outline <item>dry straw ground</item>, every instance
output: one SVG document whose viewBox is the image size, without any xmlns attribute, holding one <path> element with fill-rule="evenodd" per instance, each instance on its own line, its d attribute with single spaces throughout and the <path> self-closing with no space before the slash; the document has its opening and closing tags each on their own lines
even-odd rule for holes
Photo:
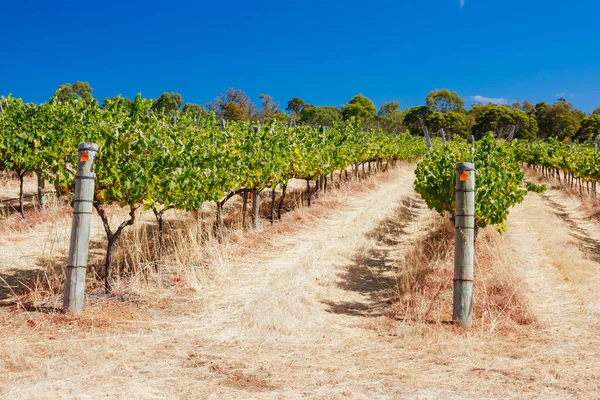
<svg viewBox="0 0 600 400">
<path fill-rule="evenodd" d="M 448 324 L 451 311 L 452 227 L 428 210 L 412 189 L 413 166 L 405 165 L 396 171 L 338 190 L 310 207 L 289 212 L 282 222 L 256 233 L 231 232 L 224 244 L 205 239 L 196 223 L 185 223 L 177 230 L 168 258 L 136 268 L 118 284 L 115 296 L 104 296 L 91 288 L 87 310 L 81 317 L 69 317 L 52 312 L 52 292 L 33 299 L 47 307 L 29 311 L 11 305 L 0 310 L 0 336 L 6 345 L 0 348 L 0 392 L 4 398 L 116 398 L 253 399 L 553 398 L 600 398 L 600 341 L 597 334 L 599 310 L 598 283 L 600 232 L 587 218 L 579 200 L 554 189 L 544 194 L 532 194 L 510 214 L 509 233 L 501 236 L 488 229 L 478 238 L 475 326 L 466 332 Z M 58 252 L 60 218 L 38 225 L 34 232 L 10 232 L 0 245 L 2 275 L 11 265 L 19 271 L 27 266 L 11 248 L 19 245 L 22 253 L 47 260 Z M 143 230 L 128 236 L 135 248 L 146 241 Z M 139 248 L 140 253 L 122 257 L 132 262 L 150 251 Z M 41 243 L 53 241 L 55 250 L 40 252 Z"/>
</svg>

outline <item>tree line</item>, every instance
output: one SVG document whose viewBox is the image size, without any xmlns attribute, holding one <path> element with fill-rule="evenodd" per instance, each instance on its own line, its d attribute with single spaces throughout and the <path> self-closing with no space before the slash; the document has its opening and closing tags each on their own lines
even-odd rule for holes
<svg viewBox="0 0 600 400">
<path fill-rule="evenodd" d="M 468 111 L 465 107 L 465 102 L 458 94 L 447 89 L 435 90 L 428 94 L 423 105 L 402 110 L 398 101 L 383 103 L 378 110 L 372 100 L 359 93 L 342 106 L 316 106 L 296 97 L 289 100 L 284 110 L 269 94 L 260 94 L 260 106 L 256 105 L 247 94 L 238 89 L 230 88 L 206 105 L 185 102 L 180 93 L 162 93 L 160 97 L 152 101 L 152 111 L 169 114 L 182 113 L 202 118 L 211 112 L 226 120 L 246 120 L 263 122 L 273 119 L 283 122 L 293 121 L 299 124 L 314 126 L 330 126 L 353 118 L 367 129 L 376 129 L 390 135 L 408 131 L 413 134 L 421 135 L 425 129 L 433 136 L 445 135 L 466 137 L 471 134 L 479 139 L 488 131 L 494 132 L 497 137 L 506 137 L 511 134 L 517 138 L 529 140 L 555 138 L 559 140 L 586 140 L 596 138 L 600 133 L 600 106 L 589 115 L 575 108 L 562 97 L 552 104 L 541 102 L 535 104 L 527 100 L 522 103 L 504 104 L 474 103 Z M 93 90 L 88 82 L 77 81 L 73 84 L 68 83 L 60 86 L 54 95 L 55 100 L 61 101 L 77 99 L 93 100 Z M 105 98 L 100 106 L 105 108 L 108 103 L 120 96 Z M 124 99 L 128 103 L 134 100 Z"/>
</svg>

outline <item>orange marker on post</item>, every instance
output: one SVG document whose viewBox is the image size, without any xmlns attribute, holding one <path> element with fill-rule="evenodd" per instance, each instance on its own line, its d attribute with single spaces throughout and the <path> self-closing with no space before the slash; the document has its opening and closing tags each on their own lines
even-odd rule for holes
<svg viewBox="0 0 600 400">
<path fill-rule="evenodd" d="M 467 171 L 463 170 L 459 177 L 461 182 L 465 182 L 468 181 L 469 177 Z"/>
<path fill-rule="evenodd" d="M 81 156 L 80 157 L 80 162 L 88 162 L 89 160 L 89 155 L 87 151 L 88 150 L 84 150 Z"/>
</svg>

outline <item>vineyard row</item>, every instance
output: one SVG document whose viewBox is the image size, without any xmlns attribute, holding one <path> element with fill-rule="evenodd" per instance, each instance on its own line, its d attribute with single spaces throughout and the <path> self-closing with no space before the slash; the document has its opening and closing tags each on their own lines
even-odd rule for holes
<svg viewBox="0 0 600 400">
<path fill-rule="evenodd" d="M 74 189 L 78 144 L 86 142 L 96 143 L 100 149 L 94 164 L 95 186 L 94 206 L 102 220 L 108 240 L 106 263 L 106 288 L 110 291 L 110 264 L 112 249 L 124 228 L 134 223 L 137 209 L 152 210 L 161 226 L 163 214 L 173 208 L 189 211 L 200 209 L 203 203 L 212 201 L 217 203 L 216 231 L 220 230 L 223 205 L 237 193 L 247 198 L 249 192 L 256 199 L 261 189 L 281 187 L 284 193 L 290 179 L 302 179 L 325 184 L 327 175 L 335 171 L 346 171 L 350 166 L 357 177 L 361 164 L 375 162 L 376 167 L 398 160 L 418 159 L 427 152 L 425 141 L 406 134 L 387 136 L 374 131 L 366 131 L 352 120 L 326 129 L 317 129 L 307 126 L 289 126 L 273 120 L 259 126 L 248 121 L 219 121 L 214 114 L 197 118 L 187 115 L 169 115 L 151 112 L 152 102 L 138 96 L 131 104 L 119 98 L 110 101 L 102 109 L 93 102 L 80 101 L 52 102 L 39 105 L 23 103 L 19 98 L 1 98 L 3 106 L 0 116 L 0 169 L 16 173 L 21 183 L 21 212 L 24 218 L 22 182 L 26 174 L 37 173 L 42 183 L 46 180 L 52 183 L 60 196 L 71 195 Z M 109 226 L 108 204 L 117 204 L 128 209 L 129 217 L 115 229 Z"/>
</svg>

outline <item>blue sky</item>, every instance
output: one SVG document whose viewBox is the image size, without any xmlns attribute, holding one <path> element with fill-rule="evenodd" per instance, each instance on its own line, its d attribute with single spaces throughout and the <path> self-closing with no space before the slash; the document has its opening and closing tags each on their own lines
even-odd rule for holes
<svg viewBox="0 0 600 400">
<path fill-rule="evenodd" d="M 146 97 L 158 97 L 162 91 L 180 92 L 186 101 L 205 104 L 229 87 L 243 89 L 258 103 L 259 93 L 269 93 L 284 106 L 291 97 L 300 97 L 311 104 L 340 106 L 360 91 L 378 104 L 397 99 L 403 108 L 424 103 L 425 96 L 433 89 L 445 87 L 458 92 L 468 103 L 475 95 L 510 102 L 523 100 L 552 102 L 561 95 L 583 111 L 590 112 L 600 104 L 600 57 L 599 30 L 600 0 L 522 0 L 518 1 L 480 0 L 451 0 L 340 1 L 314 0 L 277 2 L 272 0 L 203 2 L 199 1 L 82 1 L 0 0 L 0 23 L 3 39 L 0 48 L 0 94 L 10 93 L 27 101 L 45 102 L 60 84 L 82 80 L 90 82 L 98 99 L 119 94 L 132 98 L 139 91 Z"/>
</svg>

